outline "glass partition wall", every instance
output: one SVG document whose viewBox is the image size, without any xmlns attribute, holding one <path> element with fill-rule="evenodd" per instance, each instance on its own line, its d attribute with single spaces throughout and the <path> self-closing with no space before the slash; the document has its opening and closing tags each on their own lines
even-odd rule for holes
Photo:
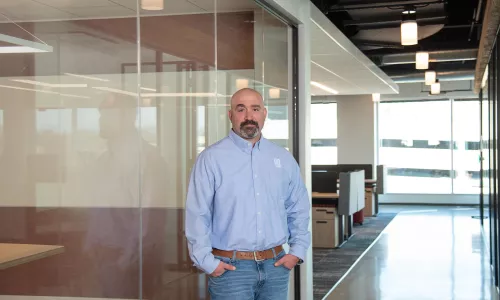
<svg viewBox="0 0 500 300">
<path fill-rule="evenodd" d="M 184 206 L 189 173 L 197 155 L 205 148 L 227 135 L 230 128 L 227 114 L 231 94 L 244 87 L 254 88 L 262 93 L 269 112 L 263 135 L 293 152 L 292 109 L 292 46 L 293 28 L 252 0 L 221 1 L 73 0 L 63 1 L 41 0 L 0 3 L 0 93 L 0 244 L 17 256 L 32 250 L 37 255 L 0 267 L 0 300 L 7 300 L 16 295 L 29 296 L 140 299 L 208 299 L 206 277 L 194 268 L 189 258 L 184 233 Z"/>
<path fill-rule="evenodd" d="M 500 229 L 500 207 L 498 199 L 499 186 L 498 167 L 499 154 L 498 151 L 499 142 L 498 138 L 499 126 L 498 118 L 500 111 L 500 106 L 498 103 L 500 98 L 499 89 L 500 78 L 499 74 L 500 52 L 500 48 L 496 42 L 491 53 L 489 63 L 483 76 L 481 94 L 481 129 L 482 133 L 481 144 L 481 166 L 482 174 L 480 207 L 481 215 L 480 214 L 484 239 L 489 247 L 490 260 L 491 268 L 497 290 L 499 285 L 500 271 L 500 240 L 498 236 Z"/>
</svg>

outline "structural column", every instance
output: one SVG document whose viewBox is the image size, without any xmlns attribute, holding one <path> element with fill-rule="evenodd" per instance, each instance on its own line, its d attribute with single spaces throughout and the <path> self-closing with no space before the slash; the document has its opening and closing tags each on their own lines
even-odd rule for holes
<svg viewBox="0 0 500 300">
<path fill-rule="evenodd" d="M 342 96 L 336 97 L 337 103 L 337 116 L 338 136 L 337 140 L 338 154 L 338 164 L 369 164 L 373 165 L 374 177 L 377 163 L 377 148 L 378 141 L 376 123 L 376 103 L 373 102 L 371 95 L 354 95 L 352 96 Z"/>
</svg>

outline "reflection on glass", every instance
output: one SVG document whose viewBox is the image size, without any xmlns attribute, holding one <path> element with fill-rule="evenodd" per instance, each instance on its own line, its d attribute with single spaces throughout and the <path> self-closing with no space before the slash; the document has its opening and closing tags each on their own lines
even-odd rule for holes
<svg viewBox="0 0 500 300">
<path fill-rule="evenodd" d="M 20 1 L 14 5 L 0 8 L 0 12 L 7 17 L 0 24 L 0 33 L 30 42 L 36 47 L 22 53 L 0 53 L 0 225 L 0 243 L 64 246 L 64 252 L 0 271 L 0 295 L 126 299 L 207 299 L 206 278 L 193 267 L 188 255 L 183 226 L 184 206 L 188 175 L 197 156 L 203 149 L 227 135 L 230 127 L 227 116 L 229 97 L 243 85 L 258 89 L 263 95 L 270 114 L 263 135 L 291 151 L 290 118 L 291 34 L 288 26 L 250 0 L 224 1 L 169 1 L 161 11 L 137 10 L 139 0 L 113 1 L 103 0 L 81 1 Z"/>
</svg>

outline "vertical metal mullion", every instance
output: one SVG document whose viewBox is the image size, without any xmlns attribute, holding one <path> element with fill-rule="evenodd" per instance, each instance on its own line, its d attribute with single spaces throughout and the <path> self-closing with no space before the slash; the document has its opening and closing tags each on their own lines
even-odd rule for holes
<svg viewBox="0 0 500 300">
<path fill-rule="evenodd" d="M 292 140 L 292 151 L 293 155 L 298 163 L 300 164 L 299 153 L 300 155 L 299 146 L 299 124 L 301 120 L 299 118 L 299 101 L 298 97 L 299 93 L 298 83 L 299 73 L 299 64 L 298 59 L 299 55 L 298 32 L 298 27 L 292 27 L 292 70 L 293 76 L 292 83 L 293 81 L 292 92 L 292 102 L 291 104 L 293 109 L 292 118 L 293 133 Z M 300 274 L 301 270 L 299 264 L 294 270 L 294 296 L 295 300 L 301 300 L 301 285 Z"/>
<path fill-rule="evenodd" d="M 450 120 L 451 124 L 450 129 L 450 139 L 451 159 L 451 168 L 450 172 L 451 184 L 451 194 L 454 194 L 454 184 L 455 178 L 456 172 L 455 174 L 454 157 L 454 121 L 453 123 L 454 117 L 454 99 L 450 99 Z"/>
</svg>

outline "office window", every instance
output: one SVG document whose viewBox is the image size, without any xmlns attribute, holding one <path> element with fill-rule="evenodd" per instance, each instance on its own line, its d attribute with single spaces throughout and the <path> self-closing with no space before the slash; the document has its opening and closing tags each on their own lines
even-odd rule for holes
<svg viewBox="0 0 500 300">
<path fill-rule="evenodd" d="M 388 166 L 387 183 L 387 193 L 411 193 L 448 194 L 452 192 L 451 172 L 452 168 L 451 151 L 451 103 L 447 100 L 442 101 L 387 102 L 380 103 L 379 110 L 379 137 L 380 141 L 379 158 L 379 163 Z"/>
<path fill-rule="evenodd" d="M 480 102 L 475 100 L 450 100 L 428 101 L 398 102 L 384 102 L 379 105 L 379 136 L 380 140 L 379 163 L 387 166 L 388 170 L 387 187 L 387 193 L 458 194 L 479 194 L 480 147 L 480 122 L 479 118 Z"/>
<path fill-rule="evenodd" d="M 480 127 L 481 123 L 480 118 L 480 102 L 477 100 L 453 100 L 453 138 L 454 144 L 453 153 L 453 193 L 458 194 L 479 194 L 480 190 Z"/>
<path fill-rule="evenodd" d="M 328 103 L 322 104 L 313 104 L 311 107 L 311 141 L 312 145 L 311 152 L 311 165 L 333 165 L 337 164 L 337 103 Z"/>
</svg>

